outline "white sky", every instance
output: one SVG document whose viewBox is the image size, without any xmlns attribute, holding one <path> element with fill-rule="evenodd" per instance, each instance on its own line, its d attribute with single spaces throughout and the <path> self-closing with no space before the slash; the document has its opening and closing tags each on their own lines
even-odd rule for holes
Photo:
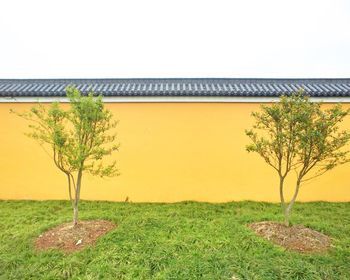
<svg viewBox="0 0 350 280">
<path fill-rule="evenodd" d="M 268 77 L 276 78 L 292 77 L 350 77 L 350 0 L 234 0 L 228 1 L 214 0 L 210 1 L 178 0 L 128 0 L 122 1 L 54 0 L 0 0 L 0 78 L 94 78 L 147 77 Z"/>
</svg>

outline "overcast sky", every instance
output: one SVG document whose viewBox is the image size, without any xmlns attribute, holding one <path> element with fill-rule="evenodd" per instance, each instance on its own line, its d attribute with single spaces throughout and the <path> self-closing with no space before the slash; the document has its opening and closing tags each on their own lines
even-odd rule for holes
<svg viewBox="0 0 350 280">
<path fill-rule="evenodd" d="M 350 77 L 350 0 L 265 0 L 209 1 L 177 0 L 173 1 L 161 0 L 122 1 L 52 0 L 0 0 L 0 78 L 100 78 L 139 77 L 254 77 L 290 78 L 302 77 L 306 78 L 319 77 Z"/>
</svg>

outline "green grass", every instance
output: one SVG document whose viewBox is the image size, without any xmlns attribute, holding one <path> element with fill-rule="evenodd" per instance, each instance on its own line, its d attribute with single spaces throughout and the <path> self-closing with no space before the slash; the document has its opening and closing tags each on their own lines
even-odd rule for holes
<svg viewBox="0 0 350 280">
<path fill-rule="evenodd" d="M 265 220 L 282 221 L 279 205 L 275 204 L 252 202 L 241 202 L 218 204 L 187 202 L 171 204 L 149 204 L 98 202 L 82 202 L 80 207 L 81 219 L 106 219 L 117 223 L 118 227 L 101 238 L 94 247 L 89 247 L 82 251 L 67 255 L 58 251 L 34 252 L 32 240 L 42 232 L 54 226 L 70 220 L 72 215 L 69 203 L 65 201 L 0 201 L 0 279 L 162 279 L 182 279 L 186 280 L 199 279 L 231 279 L 233 274 L 239 279 L 328 279 L 350 279 L 350 203 L 300 203 L 296 205 L 292 217 L 292 223 L 305 225 L 333 237 L 334 248 L 327 254 L 305 255 L 286 251 L 258 237 L 246 227 L 248 223 Z"/>
</svg>

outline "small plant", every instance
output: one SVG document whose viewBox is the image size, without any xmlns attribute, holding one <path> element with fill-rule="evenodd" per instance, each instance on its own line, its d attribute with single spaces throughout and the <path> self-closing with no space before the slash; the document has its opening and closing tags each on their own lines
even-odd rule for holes
<svg viewBox="0 0 350 280">
<path fill-rule="evenodd" d="M 118 150 L 119 144 L 115 144 L 116 134 L 110 131 L 117 126 L 117 121 L 113 120 L 112 113 L 104 107 L 102 96 L 95 97 L 92 91 L 86 96 L 82 96 L 79 90 L 71 86 L 65 90 L 70 102 L 70 108 L 67 110 L 62 109 L 59 103 L 52 103 L 48 109 L 40 104 L 32 107 L 30 111 L 25 113 L 16 114 L 30 121 L 29 127 L 31 130 L 27 135 L 36 140 L 42 145 L 50 147 L 53 160 L 58 169 L 67 176 L 69 196 L 73 210 L 73 226 L 77 225 L 78 221 L 78 208 L 80 197 L 83 173 L 87 172 L 93 175 L 102 177 L 119 175 L 115 162 L 106 165 L 102 160 L 107 156 Z"/>
<path fill-rule="evenodd" d="M 253 112 L 252 115 L 255 120 L 255 124 L 252 129 L 246 131 L 246 135 L 251 139 L 252 143 L 246 146 L 247 152 L 256 152 L 278 173 L 279 179 L 279 189 L 280 199 L 286 225 L 289 225 L 291 211 L 299 192 L 300 188 L 303 183 L 321 175 L 339 165 L 349 161 L 348 155 L 348 151 L 344 149 L 345 145 L 349 142 L 350 136 L 349 132 L 340 129 L 339 125 L 349 113 L 349 110 L 343 110 L 341 105 L 335 105 L 330 109 L 322 110 L 320 103 L 310 101 L 308 97 L 304 95 L 301 90 L 289 97 L 285 96 L 280 97 L 280 102 L 267 106 L 265 105 L 261 106 L 261 112 Z M 290 201 L 286 203 L 284 192 L 284 185 L 286 177 L 291 171 L 295 171 L 296 179 L 294 193 Z"/>
</svg>

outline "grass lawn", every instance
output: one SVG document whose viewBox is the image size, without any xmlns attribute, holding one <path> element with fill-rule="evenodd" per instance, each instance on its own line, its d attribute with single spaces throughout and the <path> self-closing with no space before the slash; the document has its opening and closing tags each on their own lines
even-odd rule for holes
<svg viewBox="0 0 350 280">
<path fill-rule="evenodd" d="M 33 247 L 33 239 L 47 229 L 70 220 L 72 212 L 68 201 L 0 201 L 0 279 L 154 279 L 179 279 L 183 280 L 200 279 L 231 279 L 234 274 L 239 279 L 328 279 L 350 279 L 350 203 L 297 203 L 292 216 L 292 222 L 310 227 L 332 237 L 334 247 L 329 253 L 312 255 L 289 252 L 262 239 L 245 226 L 251 222 L 267 220 L 282 221 L 279 205 L 275 204 L 251 202 L 237 202 L 218 204 L 187 202 L 171 204 L 148 204 L 101 202 L 82 202 L 80 208 L 81 219 L 106 219 L 117 223 L 118 227 L 101 238 L 94 247 L 89 247 L 79 252 L 66 255 L 58 251 L 36 252 Z"/>
</svg>

